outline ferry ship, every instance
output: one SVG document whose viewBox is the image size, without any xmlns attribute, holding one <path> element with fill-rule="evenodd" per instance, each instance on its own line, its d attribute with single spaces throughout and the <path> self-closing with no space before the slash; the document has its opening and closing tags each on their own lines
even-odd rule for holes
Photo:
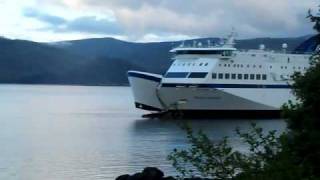
<svg viewBox="0 0 320 180">
<path fill-rule="evenodd" d="M 292 76 L 295 72 L 299 72 L 303 73 L 309 66 L 309 62 L 310 54 L 302 53 L 298 54 L 294 53 L 287 53 L 286 51 L 288 44 L 283 43 L 281 52 L 268 51 L 263 44 L 255 50 L 240 51 L 235 48 L 234 33 L 231 33 L 226 40 L 218 45 L 215 45 L 209 41 L 207 44 L 198 43 L 194 43 L 190 46 L 183 44 L 171 50 L 173 63 L 164 75 L 150 73 L 137 71 L 128 71 L 128 78 L 134 97 L 136 108 L 143 109 L 151 112 L 170 113 L 173 117 L 180 116 L 193 116 L 198 117 L 202 116 L 225 117 L 279 117 L 282 105 L 290 100 L 296 101 L 291 89 L 292 83 Z"/>
</svg>

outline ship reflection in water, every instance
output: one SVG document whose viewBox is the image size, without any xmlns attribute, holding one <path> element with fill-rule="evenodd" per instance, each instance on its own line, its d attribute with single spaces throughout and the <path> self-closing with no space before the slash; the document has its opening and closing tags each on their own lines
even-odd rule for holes
<svg viewBox="0 0 320 180">
<path fill-rule="evenodd" d="M 202 129 L 213 139 L 218 139 L 229 135 L 232 145 L 241 150 L 244 148 L 233 130 L 238 127 L 244 130 L 248 129 L 250 125 L 250 120 L 190 120 L 186 121 L 168 120 L 153 120 L 141 119 L 142 111 L 138 111 L 132 106 L 133 100 L 128 87 L 101 87 L 59 86 L 35 86 L 1 85 L 0 90 L 0 179 L 31 179 L 35 180 L 50 179 L 78 179 L 113 179 L 119 175 L 127 173 L 131 174 L 140 171 L 147 166 L 156 166 L 162 169 L 166 174 L 171 175 L 175 173 L 170 164 L 166 159 L 167 155 L 175 148 L 187 148 L 185 132 L 177 125 L 183 122 L 188 122 L 195 130 Z M 256 122 L 266 130 L 274 130 L 284 131 L 286 122 L 279 120 L 260 120 Z"/>
</svg>

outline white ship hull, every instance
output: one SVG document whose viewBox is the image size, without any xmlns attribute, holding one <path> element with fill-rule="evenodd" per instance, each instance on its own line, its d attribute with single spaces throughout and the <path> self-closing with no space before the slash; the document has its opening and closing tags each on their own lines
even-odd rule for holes
<svg viewBox="0 0 320 180">
<path fill-rule="evenodd" d="M 130 71 L 128 74 L 131 87 L 133 92 L 136 105 L 137 108 L 154 111 L 271 111 L 269 112 L 279 111 L 282 105 L 290 99 L 294 101 L 294 97 L 291 93 L 289 86 L 259 86 L 259 85 L 242 88 L 245 85 L 233 86 L 227 85 L 224 87 L 220 84 L 204 84 L 200 85 L 184 84 L 161 84 L 161 75 L 147 73 L 134 71 Z"/>
<path fill-rule="evenodd" d="M 161 111 L 162 107 L 158 99 L 157 100 L 156 90 L 161 80 L 161 75 L 146 73 L 135 71 L 129 71 L 128 73 L 128 77 L 130 85 L 131 86 L 135 102 L 136 107 L 141 109 L 155 111 Z"/>
</svg>

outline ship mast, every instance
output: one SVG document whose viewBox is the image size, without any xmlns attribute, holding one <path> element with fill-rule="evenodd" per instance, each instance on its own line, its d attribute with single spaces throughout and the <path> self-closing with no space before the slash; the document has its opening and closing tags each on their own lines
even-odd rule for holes
<svg viewBox="0 0 320 180">
<path fill-rule="evenodd" d="M 235 40 L 236 34 L 235 30 L 233 27 L 231 34 L 230 32 L 230 36 L 229 34 L 225 43 L 224 43 L 223 47 L 233 48 L 235 44 Z"/>
</svg>

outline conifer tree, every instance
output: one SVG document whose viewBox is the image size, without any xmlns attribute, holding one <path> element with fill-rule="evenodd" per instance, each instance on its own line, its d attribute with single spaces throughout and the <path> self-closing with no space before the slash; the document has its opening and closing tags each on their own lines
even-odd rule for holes
<svg viewBox="0 0 320 180">
<path fill-rule="evenodd" d="M 288 123 L 288 127 L 290 131 L 288 135 L 290 138 L 289 145 L 295 158 L 297 164 L 304 167 L 305 171 L 304 173 L 312 175 L 320 178 L 320 107 L 320 52 L 318 47 L 310 59 L 310 67 L 304 74 L 296 73 L 294 76 L 293 92 L 299 101 L 294 104 L 290 102 L 284 106 L 284 115 Z M 320 16 L 314 15 L 309 11 L 308 17 L 314 24 L 314 28 L 318 33 L 316 42 L 320 42 Z"/>
</svg>

